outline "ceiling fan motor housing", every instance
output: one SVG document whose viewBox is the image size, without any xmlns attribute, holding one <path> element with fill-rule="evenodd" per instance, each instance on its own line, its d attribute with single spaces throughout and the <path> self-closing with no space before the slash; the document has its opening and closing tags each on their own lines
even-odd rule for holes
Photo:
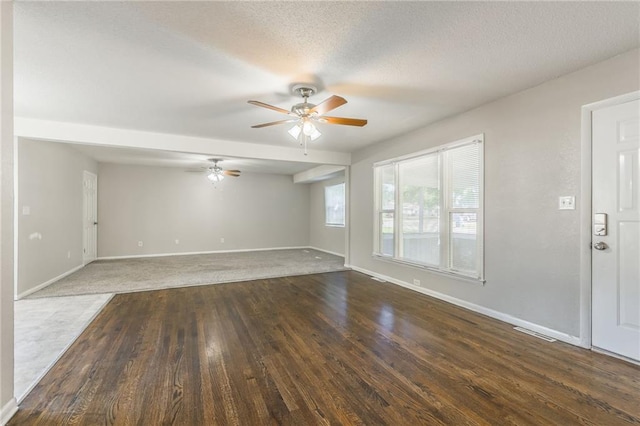
<svg viewBox="0 0 640 426">
<path fill-rule="evenodd" d="M 306 117 L 310 115 L 309 111 L 316 106 L 316 105 L 306 102 L 302 102 L 304 103 L 299 103 L 293 106 L 292 105 L 291 111 L 296 114 L 302 117 Z"/>
<path fill-rule="evenodd" d="M 317 105 L 308 102 L 308 97 L 314 95 L 317 91 L 316 87 L 306 84 L 298 84 L 293 86 L 292 91 L 298 94 L 304 98 L 304 102 L 297 104 L 292 106 L 291 111 L 296 114 L 303 118 L 311 116 L 310 115 L 309 111 Z"/>
<path fill-rule="evenodd" d="M 306 84 L 297 84 L 292 87 L 292 92 L 296 93 L 306 99 L 307 98 L 314 95 L 316 92 L 317 94 L 317 88 L 314 86 Z"/>
</svg>

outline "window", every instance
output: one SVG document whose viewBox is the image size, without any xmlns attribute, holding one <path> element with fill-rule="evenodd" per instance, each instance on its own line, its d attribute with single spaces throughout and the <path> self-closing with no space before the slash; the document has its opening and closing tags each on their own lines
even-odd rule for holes
<svg viewBox="0 0 640 426">
<path fill-rule="evenodd" d="M 328 226 L 345 226 L 345 183 L 325 187 L 325 224 Z"/>
<path fill-rule="evenodd" d="M 482 236 L 483 190 L 483 135 L 474 137 L 403 157 L 374 164 L 375 202 L 374 255 L 442 272 L 483 279 L 483 241 Z"/>
</svg>

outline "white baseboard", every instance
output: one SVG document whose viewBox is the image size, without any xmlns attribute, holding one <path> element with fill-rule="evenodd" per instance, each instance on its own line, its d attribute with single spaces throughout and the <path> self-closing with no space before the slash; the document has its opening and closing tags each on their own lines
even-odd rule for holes
<svg viewBox="0 0 640 426">
<path fill-rule="evenodd" d="M 18 410 L 17 400 L 13 398 L 5 404 L 0 410 L 0 423 L 2 426 L 6 425 L 13 416 Z"/>
<path fill-rule="evenodd" d="M 189 255 L 212 254 L 226 253 L 249 252 L 280 250 L 302 249 L 309 248 L 308 246 L 298 246 L 294 247 L 280 247 L 264 248 L 246 249 L 224 250 L 207 251 L 189 252 L 167 253 L 154 254 L 136 255 L 114 256 L 99 257 L 97 260 L 111 260 L 124 259 L 147 258 L 157 257 L 178 256 Z"/>
<path fill-rule="evenodd" d="M 640 360 L 636 360 L 631 358 L 626 357 L 622 355 L 611 352 L 594 346 L 595 347 L 591 347 L 591 351 L 598 353 L 619 359 L 626 362 L 634 364 L 640 366 Z"/>
<path fill-rule="evenodd" d="M 312 246 L 309 246 L 308 249 L 312 249 L 318 251 L 330 254 L 341 257 L 342 257 L 346 256 L 344 254 L 331 251 L 327 250 Z"/>
<path fill-rule="evenodd" d="M 435 298 L 493 318 L 513 325 L 522 327 L 576 346 L 582 346 L 580 338 L 521 319 L 486 307 L 418 286 L 400 280 L 351 265 L 344 265 L 354 270 L 386 281 Z"/>
<path fill-rule="evenodd" d="M 15 300 L 19 300 L 46 287 L 63 278 L 75 272 L 84 267 L 84 265 L 79 265 L 66 272 L 43 283 L 35 287 L 25 291 L 19 294 L 15 295 Z"/>
</svg>

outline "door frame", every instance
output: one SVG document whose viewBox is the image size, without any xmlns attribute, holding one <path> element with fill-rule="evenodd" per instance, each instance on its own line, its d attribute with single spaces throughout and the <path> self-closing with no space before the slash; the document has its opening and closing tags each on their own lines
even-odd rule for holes
<svg viewBox="0 0 640 426">
<path fill-rule="evenodd" d="M 581 179 L 580 186 L 581 190 L 580 211 L 580 293 L 580 346 L 591 349 L 592 345 L 592 264 L 591 260 L 592 250 L 590 246 L 592 241 L 592 149 L 592 112 L 601 109 L 640 99 L 640 90 L 603 100 L 582 106 L 581 113 Z"/>
<path fill-rule="evenodd" d="M 82 245 L 83 251 L 82 256 L 82 260 L 83 266 L 88 264 L 97 259 L 97 227 L 94 225 L 95 238 L 93 239 L 94 245 L 95 258 L 88 261 L 84 251 L 85 247 L 84 247 L 86 239 L 85 236 L 85 218 L 83 213 L 82 230 L 83 240 Z M 84 182 L 86 177 L 89 176 L 94 179 L 96 184 L 95 191 L 96 196 L 94 200 L 95 208 L 95 216 L 97 222 L 97 186 L 98 178 L 97 174 L 90 172 L 86 170 L 83 170 L 83 212 L 84 214 L 84 207 L 86 203 L 85 194 Z"/>
</svg>

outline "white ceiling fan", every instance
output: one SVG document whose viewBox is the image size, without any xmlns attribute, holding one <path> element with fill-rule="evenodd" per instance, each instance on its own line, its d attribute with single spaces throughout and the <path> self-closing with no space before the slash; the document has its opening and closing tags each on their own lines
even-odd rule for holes
<svg viewBox="0 0 640 426">
<path fill-rule="evenodd" d="M 307 155 L 307 142 L 315 140 L 322 135 L 314 123 L 321 123 L 362 127 L 367 124 L 367 120 L 363 119 L 339 117 L 331 117 L 324 114 L 347 103 L 345 99 L 339 96 L 333 95 L 317 105 L 308 102 L 308 98 L 317 92 L 316 87 L 306 84 L 299 84 L 292 87 L 292 91 L 298 94 L 303 98 L 303 102 L 293 105 L 290 111 L 276 106 L 253 100 L 248 101 L 250 104 L 273 110 L 280 113 L 288 115 L 289 119 L 265 123 L 251 126 L 253 128 L 261 128 L 280 124 L 291 123 L 297 123 L 287 132 L 304 146 L 304 154 Z"/>
<path fill-rule="evenodd" d="M 217 158 L 210 158 L 206 160 L 211 163 L 211 165 L 192 170 L 186 170 L 189 172 L 193 172 L 200 173 L 205 172 L 208 179 L 213 183 L 222 181 L 226 176 L 235 177 L 239 177 L 241 172 L 240 170 L 226 170 L 221 167 L 218 163 L 224 160 Z"/>
</svg>

